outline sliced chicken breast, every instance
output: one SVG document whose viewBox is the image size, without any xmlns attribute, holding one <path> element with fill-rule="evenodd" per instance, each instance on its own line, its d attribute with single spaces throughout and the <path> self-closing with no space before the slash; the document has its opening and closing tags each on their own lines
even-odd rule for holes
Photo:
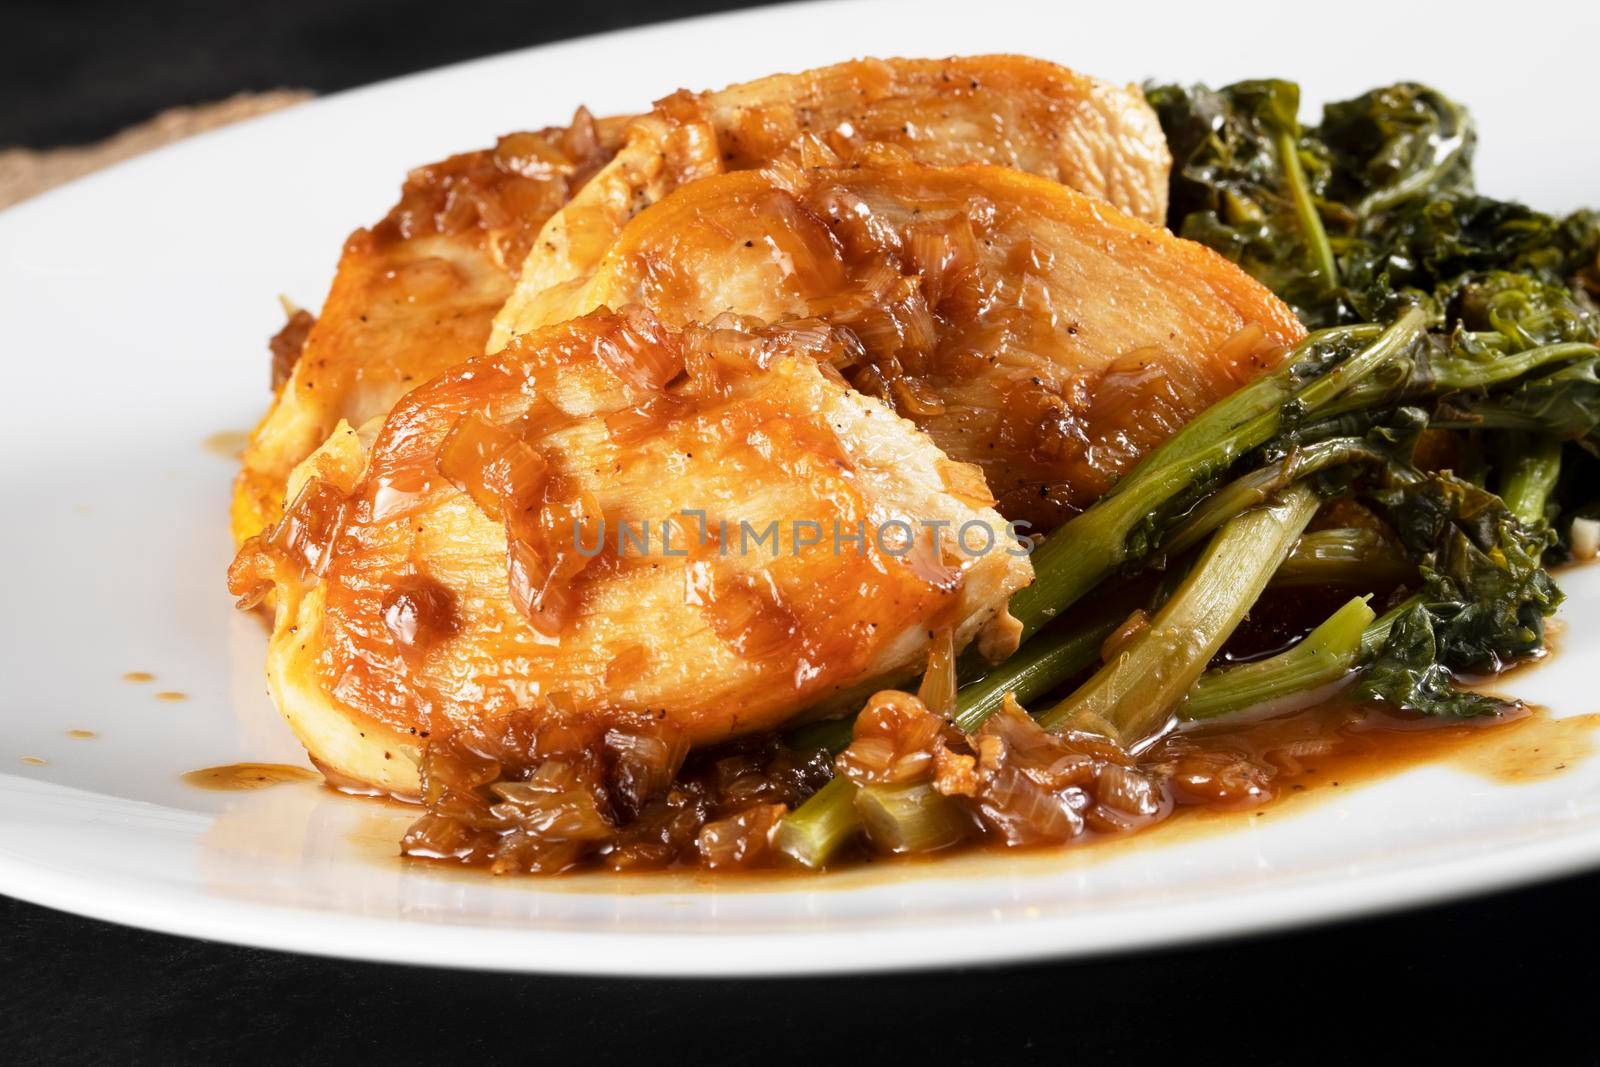
<svg viewBox="0 0 1600 1067">
<path fill-rule="evenodd" d="M 524 264 L 516 290 L 496 319 L 490 350 L 531 326 L 528 305 L 542 294 L 586 276 L 630 217 L 679 187 L 709 174 L 759 167 L 794 151 L 804 139 L 827 153 L 854 155 L 869 146 L 928 164 L 986 163 L 1014 168 L 1060 182 L 1159 225 L 1165 218 L 1170 158 L 1157 118 L 1137 87 L 1112 85 L 1041 60 L 1011 54 L 935 60 L 862 60 L 791 75 L 777 75 L 712 93 L 675 93 L 633 124 L 622 149 L 578 194 L 546 223 Z"/>
<path fill-rule="evenodd" d="M 845 706 L 923 669 L 934 634 L 949 628 L 958 644 L 1013 633 L 1004 605 L 1032 571 L 973 467 L 949 461 L 920 430 L 834 374 L 839 337 L 822 323 L 671 328 L 639 309 L 593 314 L 520 337 L 501 353 L 464 363 L 404 397 L 365 446 L 362 433 L 343 425 L 295 474 L 296 499 L 279 524 L 243 546 L 229 579 L 246 605 L 273 594 L 276 613 L 267 673 L 275 699 L 311 753 L 334 777 L 406 794 L 418 788 L 414 760 L 420 741 L 469 718 L 542 703 L 577 714 L 653 711 L 698 744 L 781 725 L 803 711 Z"/>
<path fill-rule="evenodd" d="M 1054 182 L 1005 168 L 868 163 L 837 169 L 785 165 L 709 178 L 684 187 L 633 218 L 588 276 L 529 305 L 530 321 L 556 321 L 600 307 L 642 304 L 673 323 L 705 321 L 730 312 L 769 321 L 815 317 L 850 333 L 840 369 L 851 382 L 921 426 L 951 458 L 981 466 L 1003 514 L 1047 530 L 1096 499 L 1143 455 L 1204 408 L 1273 364 L 1305 331 L 1283 303 L 1223 257 Z"/>
<path fill-rule="evenodd" d="M 387 412 L 403 393 L 446 368 L 482 353 L 493 316 L 511 292 L 514 277 L 542 223 L 619 147 L 629 119 L 593 120 L 581 110 L 570 127 L 508 135 L 493 149 L 466 153 L 413 171 L 406 180 L 401 200 L 377 226 L 356 231 L 345 243 L 330 292 L 296 359 L 291 356 L 269 411 L 251 437 L 235 487 L 231 525 L 237 541 L 252 535 L 280 516 L 288 473 L 324 441 L 341 418 L 357 424 Z"/>
<path fill-rule="evenodd" d="M 408 389 L 526 329 L 520 309 L 544 288 L 586 274 L 633 213 L 686 182 L 710 174 L 764 165 L 808 137 L 826 151 L 853 152 L 877 144 L 927 162 L 990 162 L 1029 170 L 1097 195 L 1154 221 L 1164 215 L 1169 158 L 1157 120 L 1136 89 L 1113 86 L 1036 59 L 996 56 L 943 60 L 865 60 L 759 80 L 713 93 L 677 93 L 643 117 L 594 120 L 582 111 L 569 128 L 508 135 L 494 149 L 462 155 L 412 172 L 399 204 L 381 224 L 349 238 L 330 294 L 297 362 L 247 449 L 234 498 L 233 529 L 240 541 L 277 519 L 288 474 L 344 419 L 355 425 L 386 413 Z M 506 306 L 490 344 L 491 321 Z M 552 217 L 580 189 L 570 209 Z"/>
</svg>

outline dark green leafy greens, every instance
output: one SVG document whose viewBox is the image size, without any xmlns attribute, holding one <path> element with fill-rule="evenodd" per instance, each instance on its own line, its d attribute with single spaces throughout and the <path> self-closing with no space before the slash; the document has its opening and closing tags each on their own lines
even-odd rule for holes
<svg viewBox="0 0 1600 1067">
<path fill-rule="evenodd" d="M 1169 222 L 1175 231 L 1218 249 L 1281 295 L 1310 326 L 1385 320 L 1406 303 L 1425 302 L 1444 326 L 1460 322 L 1462 293 L 1491 271 L 1511 272 L 1568 294 L 1566 301 L 1590 315 L 1587 340 L 1595 339 L 1593 294 L 1600 289 L 1600 218 L 1591 210 L 1560 218 L 1474 192 L 1471 162 L 1476 138 L 1470 118 L 1460 106 L 1428 87 L 1406 82 L 1326 107 L 1321 125 L 1303 129 L 1297 120 L 1298 88 L 1287 81 L 1247 81 L 1218 90 L 1163 85 L 1146 90 L 1166 132 L 1175 161 Z M 1313 211 L 1301 210 L 1301 187 L 1313 197 Z M 1325 241 L 1332 262 L 1317 254 Z"/>
<path fill-rule="evenodd" d="M 1323 146 L 1304 137 L 1298 123 L 1299 90 L 1296 84 L 1278 79 L 1241 82 L 1219 91 L 1171 86 L 1149 89 L 1148 95 L 1159 116 L 1174 159 L 1168 219 L 1176 233 L 1216 248 L 1282 296 L 1307 323 L 1320 326 L 1353 320 L 1346 316 L 1322 314 L 1320 308 L 1337 283 L 1336 264 L 1316 203 L 1330 181 L 1331 163 Z"/>
<path fill-rule="evenodd" d="M 1526 524 L 1516 517 L 1498 495 L 1443 471 L 1391 493 L 1393 521 L 1403 547 L 1416 554 L 1424 590 L 1446 643 L 1442 655 L 1449 666 L 1465 670 L 1493 671 L 1544 647 L 1544 619 L 1553 614 L 1562 597 L 1540 560 L 1552 537 L 1544 523 Z"/>
<path fill-rule="evenodd" d="M 1383 514 L 1418 573 L 1419 602 L 1396 621 L 1365 675 L 1364 692 L 1426 714 L 1479 714 L 1493 703 L 1455 693 L 1451 672 L 1491 670 L 1543 648 L 1544 621 L 1560 600 L 1542 562 L 1562 552 L 1553 529 L 1563 514 L 1596 510 L 1596 493 L 1581 479 L 1563 476 L 1561 440 L 1596 454 L 1600 414 L 1600 214 L 1584 210 L 1562 218 L 1476 193 L 1472 169 L 1476 133 L 1467 111 L 1437 91 L 1411 82 L 1384 87 L 1325 108 L 1319 125 L 1300 125 L 1297 85 L 1260 79 L 1222 88 L 1158 86 L 1147 89 L 1175 156 L 1169 225 L 1183 236 L 1209 244 L 1271 288 L 1313 328 L 1387 321 L 1409 306 L 1424 309 L 1431 329 L 1426 343 L 1371 377 L 1316 421 L 1285 419 L 1285 431 L 1261 454 L 1268 459 L 1327 440 L 1361 435 L 1385 448 L 1386 462 L 1351 468 L 1343 475 L 1353 494 Z M 1432 463 L 1454 468 L 1422 474 L 1410 466 L 1425 427 Z M 1491 483 L 1517 500 L 1516 514 L 1490 489 Z"/>
<path fill-rule="evenodd" d="M 1380 653 L 1366 668 L 1358 685 L 1357 695 L 1363 699 L 1389 702 L 1405 710 L 1427 715 L 1465 718 L 1495 714 L 1503 708 L 1501 702 L 1493 698 L 1457 688 L 1453 683 L 1453 673 L 1442 663 L 1440 646 L 1433 617 L 1425 605 L 1417 604 L 1403 612 L 1395 621 Z"/>
<path fill-rule="evenodd" d="M 1451 429 L 1504 430 L 1542 433 L 1575 440 L 1589 437 L 1600 424 L 1600 359 L 1588 358 L 1529 380 L 1513 392 L 1497 395 L 1451 395 L 1440 400 L 1435 413 L 1434 425 Z"/>
<path fill-rule="evenodd" d="M 1414 83 L 1402 83 L 1373 90 L 1357 99 L 1331 104 L 1324 110 L 1323 123 L 1310 137 L 1324 147 L 1331 164 L 1327 198 L 1332 204 L 1347 205 L 1351 217 L 1368 218 L 1418 198 L 1433 197 L 1445 190 L 1471 189 L 1471 160 L 1476 134 L 1466 110 L 1433 89 Z"/>
</svg>

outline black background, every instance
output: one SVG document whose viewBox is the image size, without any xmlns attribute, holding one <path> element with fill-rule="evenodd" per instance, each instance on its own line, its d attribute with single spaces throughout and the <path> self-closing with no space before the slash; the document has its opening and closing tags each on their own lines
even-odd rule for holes
<svg viewBox="0 0 1600 1067">
<path fill-rule="evenodd" d="M 47 145 L 83 142 L 107 136 L 166 107 L 220 99 L 238 91 L 300 86 L 324 93 L 483 55 L 634 25 L 756 5 L 730 0 L 610 0 L 604 3 L 484 3 L 477 0 L 268 0 L 258 3 L 167 0 L 116 3 L 103 0 L 0 0 L 0 144 Z"/>
<path fill-rule="evenodd" d="M 1600 876 L 1584 876 L 1528 890 L 1375 920 L 1205 947 L 1052 966 L 813 980 L 681 982 L 522 977 L 357 964 L 228 947 L 122 929 L 0 898 L 0 1061 L 537 1061 L 697 1064 L 778 1060 L 1103 1063 L 1508 1062 L 1600 1063 L 1595 1022 L 1600 996 L 1596 910 Z M 564 6 L 360 0 L 272 0 L 264 4 L 0 2 L 0 144 L 47 146 L 102 138 L 165 107 L 219 99 L 239 90 L 295 86 L 326 92 L 466 58 L 570 36 L 744 5 L 713 0 Z"/>
</svg>

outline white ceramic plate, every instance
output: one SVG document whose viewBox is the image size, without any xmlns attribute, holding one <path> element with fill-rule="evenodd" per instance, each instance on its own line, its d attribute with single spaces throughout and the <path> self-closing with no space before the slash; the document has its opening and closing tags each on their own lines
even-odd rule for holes
<svg viewBox="0 0 1600 1067">
<path fill-rule="evenodd" d="M 1553 210 L 1600 200 L 1600 140 L 1585 119 L 1600 7 L 1579 3 L 1493 28 L 1417 5 L 1344 1 L 1333 20 L 1272 3 L 1013 6 L 988 0 L 951 7 L 799 6 L 671 25 L 502 56 L 327 99 L 145 156 L 0 215 L 0 444 L 1 558 L 6 564 L 0 667 L 0 891 L 56 907 L 152 928 L 251 944 L 384 960 L 528 970 L 649 974 L 802 973 L 1067 955 L 1296 924 L 1506 885 L 1600 863 L 1600 763 L 1577 761 L 1562 774 L 1511 785 L 1440 764 L 1320 801 L 1119 846 L 1013 859 L 966 858 L 896 874 L 865 872 L 749 887 L 711 880 L 499 880 L 401 867 L 392 851 L 406 814 L 303 784 L 246 793 L 206 793 L 180 783 L 183 771 L 238 761 L 304 762 L 263 692 L 261 624 L 233 612 L 221 578 L 231 554 L 223 518 L 234 463 L 201 445 L 212 434 L 249 428 L 267 402 L 264 340 L 280 323 L 276 294 L 319 301 L 347 231 L 385 212 L 406 169 L 515 129 L 562 121 L 580 101 L 602 114 L 639 108 L 681 85 L 699 88 L 860 55 L 1027 51 L 1109 78 L 1210 80 L 1277 74 L 1302 81 L 1310 104 L 1404 77 L 1426 80 L 1471 104 L 1481 124 L 1481 186 Z M 1587 664 L 1600 646 L 1600 569 L 1568 575 L 1564 653 L 1514 682 L 1518 694 L 1567 714 L 1597 710 Z M 121 680 L 131 670 L 158 676 L 142 687 Z M 182 703 L 157 700 L 158 689 L 187 693 Z"/>
</svg>

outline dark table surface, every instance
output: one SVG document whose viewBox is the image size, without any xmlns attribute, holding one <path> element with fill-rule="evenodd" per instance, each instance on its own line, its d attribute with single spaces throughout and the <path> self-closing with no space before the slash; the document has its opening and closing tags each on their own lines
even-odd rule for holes
<svg viewBox="0 0 1600 1067">
<path fill-rule="evenodd" d="M 92 922 L 0 898 L 0 1060 L 450 1062 L 457 1059 L 705 1065 L 762 1061 L 829 1063 L 882 1057 L 884 1063 L 1233 1064 L 1506 1062 L 1517 1066 L 1600 1062 L 1594 1020 L 1599 973 L 1593 910 L 1600 879 L 1585 876 L 1541 888 L 1391 917 L 1207 947 L 1040 966 L 804 980 L 678 981 L 513 976 L 344 962 L 221 946 Z"/>
<path fill-rule="evenodd" d="M 1544 1064 L 1600 1062 L 1592 1021 L 1600 995 L 1600 926 L 1593 917 L 1600 876 L 1584 876 L 1536 888 L 1389 917 L 1219 945 L 1058 965 L 834 979 L 681 982 L 508 976 L 351 963 L 231 947 L 125 929 L 0 898 L 0 1061 L 411 1061 L 448 1059 L 659 1061 L 687 1064 L 878 1056 L 958 1062 L 1265 1062 L 1442 1060 Z M 329 91 L 461 59 L 588 32 L 745 5 L 714 0 L 560 6 L 365 0 L 276 0 L 271 4 L 7 2 L 0 6 L 0 144 L 56 145 L 100 138 L 166 107 L 283 86 Z"/>
</svg>

